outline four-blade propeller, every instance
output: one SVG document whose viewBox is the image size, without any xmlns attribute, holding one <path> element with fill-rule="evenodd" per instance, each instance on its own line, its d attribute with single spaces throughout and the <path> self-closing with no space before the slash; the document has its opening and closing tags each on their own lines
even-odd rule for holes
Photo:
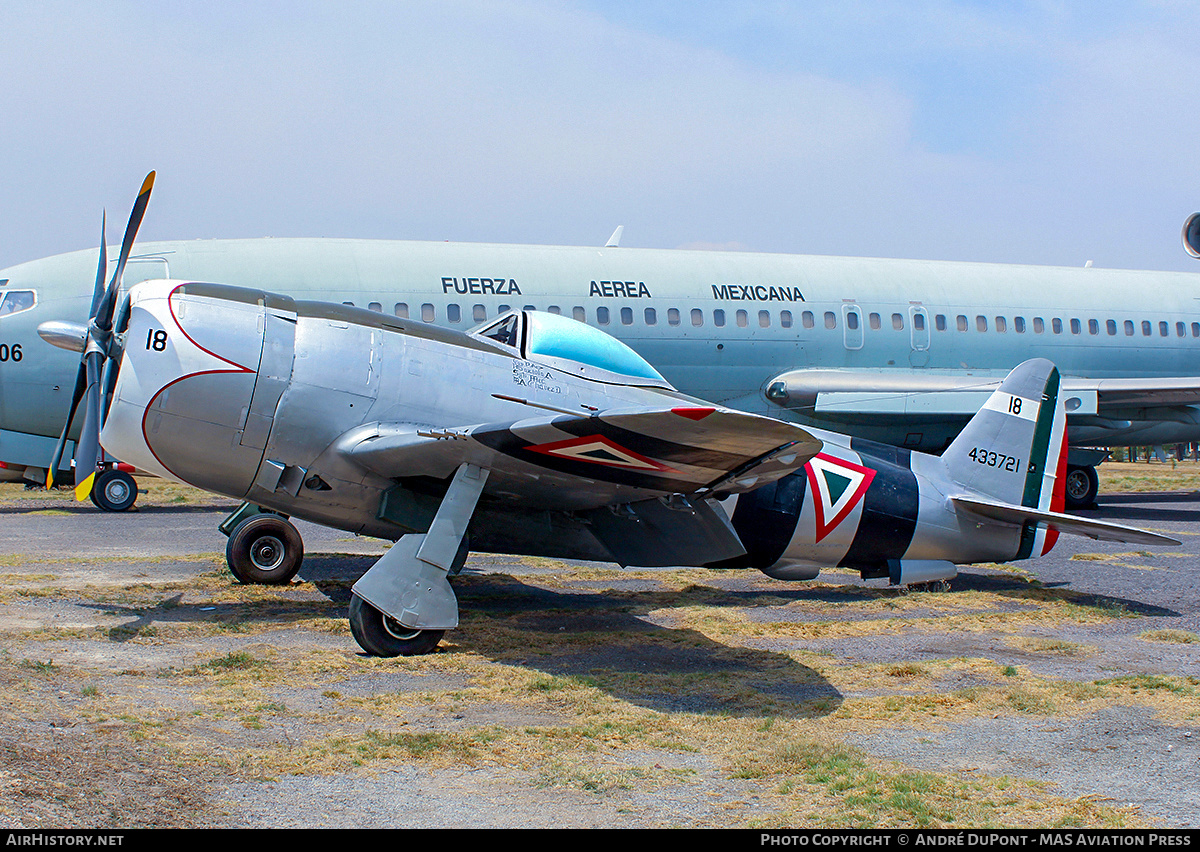
<svg viewBox="0 0 1200 852">
<path fill-rule="evenodd" d="M 146 209 L 156 174 L 152 170 L 144 180 L 127 223 L 116 267 L 106 288 L 104 283 L 107 267 L 107 254 L 105 234 L 106 217 L 102 217 L 102 231 L 97 272 L 91 305 L 87 334 L 68 417 L 48 469 L 46 487 L 51 488 L 63 454 L 69 432 L 82 403 L 83 421 L 75 453 L 76 499 L 81 501 L 89 498 L 101 461 L 99 435 L 107 400 L 115 383 L 119 353 L 113 345 L 114 331 L 114 317 L 125 266 Z"/>
</svg>

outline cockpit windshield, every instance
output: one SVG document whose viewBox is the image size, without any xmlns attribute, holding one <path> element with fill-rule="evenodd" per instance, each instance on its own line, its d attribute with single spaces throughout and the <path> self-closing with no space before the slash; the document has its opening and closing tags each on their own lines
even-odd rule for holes
<svg viewBox="0 0 1200 852">
<path fill-rule="evenodd" d="M 671 388 L 670 384 L 644 359 L 625 344 L 602 331 L 565 316 L 537 311 L 512 311 L 473 333 L 516 349 L 522 357 L 557 370 L 604 383 Z"/>
<path fill-rule="evenodd" d="M 8 283 L 7 279 L 0 281 L 0 317 L 29 310 L 36 305 L 36 293 L 31 290 L 3 290 L 4 285 Z"/>
</svg>

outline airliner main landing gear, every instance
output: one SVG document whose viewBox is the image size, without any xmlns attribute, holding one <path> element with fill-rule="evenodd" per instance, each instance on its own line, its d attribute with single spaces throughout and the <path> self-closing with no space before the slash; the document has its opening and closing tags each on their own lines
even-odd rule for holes
<svg viewBox="0 0 1200 852">
<path fill-rule="evenodd" d="M 1084 466 L 1068 465 L 1065 482 L 1065 504 L 1067 509 L 1075 509 L 1086 508 L 1094 505 L 1098 491 L 1099 482 L 1098 475 L 1094 466 Z"/>
</svg>

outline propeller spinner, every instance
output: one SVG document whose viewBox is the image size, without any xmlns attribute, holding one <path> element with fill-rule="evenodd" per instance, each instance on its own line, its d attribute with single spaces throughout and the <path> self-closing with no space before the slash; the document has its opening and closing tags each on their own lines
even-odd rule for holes
<svg viewBox="0 0 1200 852">
<path fill-rule="evenodd" d="M 101 461 L 99 434 L 102 424 L 104 407 L 102 403 L 110 394 L 116 378 L 116 359 L 119 355 L 114 346 L 114 317 L 125 266 L 146 209 L 156 174 L 152 170 L 144 180 L 127 223 L 116 267 L 107 287 L 103 284 L 108 265 L 105 234 L 106 217 L 102 217 L 102 232 L 97 270 L 86 337 L 70 409 L 47 473 L 47 488 L 51 487 L 65 448 L 68 434 L 79 410 L 83 408 L 83 422 L 75 453 L 76 499 L 82 501 L 89 498 Z M 78 479 L 85 470 L 87 474 L 83 480 Z"/>
</svg>

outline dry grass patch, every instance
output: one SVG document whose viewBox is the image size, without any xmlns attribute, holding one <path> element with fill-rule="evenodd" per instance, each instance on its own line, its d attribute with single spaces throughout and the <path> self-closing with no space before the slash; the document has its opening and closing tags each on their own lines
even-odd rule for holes
<svg viewBox="0 0 1200 852">
<path fill-rule="evenodd" d="M 1137 637 L 1147 641 L 1178 644 L 1195 644 L 1200 643 L 1200 635 L 1185 630 L 1175 629 L 1146 630 Z"/>
<path fill-rule="evenodd" d="M 1200 464 L 1189 460 L 1181 462 L 1122 462 L 1108 461 L 1097 467 L 1101 493 L 1145 492 L 1156 491 L 1191 491 L 1200 490 Z"/>
<path fill-rule="evenodd" d="M 1099 652 L 1096 647 L 1066 640 L 1046 637 L 1012 636 L 1004 638 L 1005 643 L 1011 646 L 1027 652 L 1043 654 L 1057 654 L 1075 656 L 1089 655 Z"/>
</svg>

